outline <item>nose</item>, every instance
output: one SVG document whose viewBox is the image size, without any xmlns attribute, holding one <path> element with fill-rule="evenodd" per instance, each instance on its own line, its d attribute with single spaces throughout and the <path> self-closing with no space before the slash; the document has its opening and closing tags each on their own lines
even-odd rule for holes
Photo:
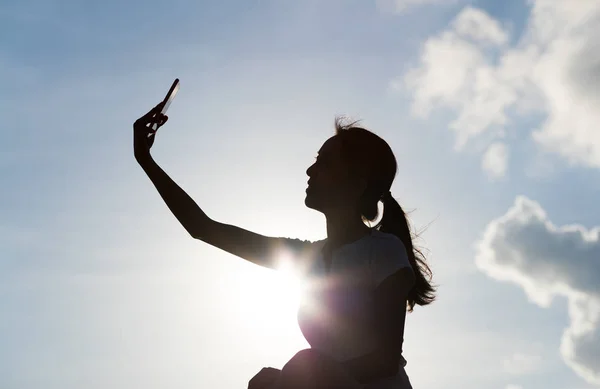
<svg viewBox="0 0 600 389">
<path fill-rule="evenodd" d="M 310 165 L 306 171 L 307 176 L 312 177 L 312 176 L 314 172 L 314 168 L 315 164 L 313 163 L 311 166 Z"/>
</svg>

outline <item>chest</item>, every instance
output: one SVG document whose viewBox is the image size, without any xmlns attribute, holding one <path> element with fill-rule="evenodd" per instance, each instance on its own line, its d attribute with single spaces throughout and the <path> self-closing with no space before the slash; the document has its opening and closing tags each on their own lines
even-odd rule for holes
<svg viewBox="0 0 600 389">
<path fill-rule="evenodd" d="M 374 284 L 371 277 L 369 263 L 366 255 L 359 253 L 352 254 L 341 252 L 328 257 L 322 254 L 316 256 L 308 274 L 303 304 L 318 307 L 320 311 L 326 311 L 333 315 L 351 316 L 355 318 L 369 316 L 374 292 Z"/>
</svg>

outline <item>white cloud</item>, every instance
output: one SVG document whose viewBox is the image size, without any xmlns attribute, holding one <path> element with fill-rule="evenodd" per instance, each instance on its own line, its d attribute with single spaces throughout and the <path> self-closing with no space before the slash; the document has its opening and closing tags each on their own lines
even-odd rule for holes
<svg viewBox="0 0 600 389">
<path fill-rule="evenodd" d="M 542 307 L 548 307 L 555 296 L 562 296 L 568 299 L 570 324 L 563 334 L 560 350 L 565 362 L 577 373 L 591 383 L 600 384 L 600 281 L 600 226 L 589 230 L 579 225 L 556 226 L 550 222 L 545 212 L 539 204 L 525 197 L 520 196 L 506 214 L 490 223 L 478 245 L 476 264 L 480 270 L 495 279 L 512 282 L 522 287 L 531 301 Z"/>
<path fill-rule="evenodd" d="M 507 148 L 505 144 L 500 142 L 495 142 L 489 146 L 483 157 L 482 162 L 482 166 L 483 170 L 487 172 L 490 178 L 495 179 L 503 177 L 506 173 L 507 168 L 508 152 Z"/>
<path fill-rule="evenodd" d="M 510 85 L 512 79 L 521 80 L 521 75 L 498 71 L 490 58 L 482 47 L 487 46 L 487 51 L 497 51 L 501 49 L 508 38 L 498 22 L 482 11 L 468 6 L 456 18 L 452 24 L 453 28 L 426 42 L 421 53 L 420 66 L 410 70 L 404 77 L 405 84 L 413 93 L 412 111 L 418 116 L 425 117 L 438 105 L 458 111 L 458 115 L 449 127 L 457 134 L 456 146 L 458 150 L 464 147 L 468 140 L 488 130 L 496 130 L 499 136 L 503 133 L 503 127 L 509 122 L 505 109 L 519 100 L 515 88 Z"/>
<path fill-rule="evenodd" d="M 412 110 L 417 115 L 426 117 L 436 108 L 449 108 L 457 114 L 449 126 L 456 134 L 456 145 L 459 150 L 470 140 L 485 133 L 492 139 L 509 131 L 522 130 L 530 132 L 533 139 L 542 149 L 561 156 L 571 163 L 600 168 L 600 108 L 600 44 L 597 39 L 600 34 L 600 2 L 596 0 L 532 0 L 530 13 L 524 33 L 516 44 L 511 45 L 508 30 L 484 11 L 471 7 L 464 8 L 447 29 L 424 43 L 418 65 L 404 75 L 402 84 L 413 94 Z M 532 113 L 543 114 L 538 128 L 520 128 L 516 123 L 518 118 Z"/>
<path fill-rule="evenodd" d="M 515 353 L 509 358 L 505 359 L 503 363 L 504 369 L 507 373 L 514 375 L 522 375 L 531 373 L 537 371 L 540 367 L 542 363 L 541 355 L 535 355 L 519 353 Z"/>
<path fill-rule="evenodd" d="M 457 34 L 463 37 L 471 38 L 478 42 L 499 45 L 504 45 L 508 40 L 508 34 L 501 26 L 499 22 L 480 10 L 472 7 L 465 7 L 462 11 L 453 21 L 452 25 Z"/>
</svg>

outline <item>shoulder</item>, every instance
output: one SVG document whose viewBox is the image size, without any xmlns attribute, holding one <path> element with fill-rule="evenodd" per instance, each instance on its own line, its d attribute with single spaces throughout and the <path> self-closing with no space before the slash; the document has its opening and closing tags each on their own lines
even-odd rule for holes
<svg viewBox="0 0 600 389">
<path fill-rule="evenodd" d="M 413 271 L 406 248 L 400 239 L 395 235 L 375 230 L 372 234 L 370 241 L 369 260 L 369 265 L 371 269 L 371 273 L 374 278 L 375 284 L 378 285 L 385 279 L 401 270 L 404 270 L 410 273 Z"/>
<path fill-rule="evenodd" d="M 387 258 L 401 260 L 405 259 L 408 263 L 408 254 L 405 246 L 399 237 L 393 234 L 374 230 L 371 235 L 370 244 L 371 253 L 374 261 L 378 258 Z"/>
</svg>

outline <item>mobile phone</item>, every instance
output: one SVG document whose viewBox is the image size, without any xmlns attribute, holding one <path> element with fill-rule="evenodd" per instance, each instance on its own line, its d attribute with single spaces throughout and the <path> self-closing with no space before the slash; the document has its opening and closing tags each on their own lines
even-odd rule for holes
<svg viewBox="0 0 600 389">
<path fill-rule="evenodd" d="M 161 110 L 161 114 L 165 114 L 178 91 L 180 86 L 179 80 L 178 78 L 174 80 L 174 81 L 164 99 L 161 104 L 162 106 Z M 156 131 L 158 126 L 157 124 L 153 124 L 152 127 L 154 131 Z"/>
<path fill-rule="evenodd" d="M 177 93 L 179 89 L 180 84 L 179 83 L 179 78 L 175 79 L 169 90 L 162 103 L 163 105 L 161 112 L 162 114 L 166 113 L 172 101 Z"/>
</svg>

